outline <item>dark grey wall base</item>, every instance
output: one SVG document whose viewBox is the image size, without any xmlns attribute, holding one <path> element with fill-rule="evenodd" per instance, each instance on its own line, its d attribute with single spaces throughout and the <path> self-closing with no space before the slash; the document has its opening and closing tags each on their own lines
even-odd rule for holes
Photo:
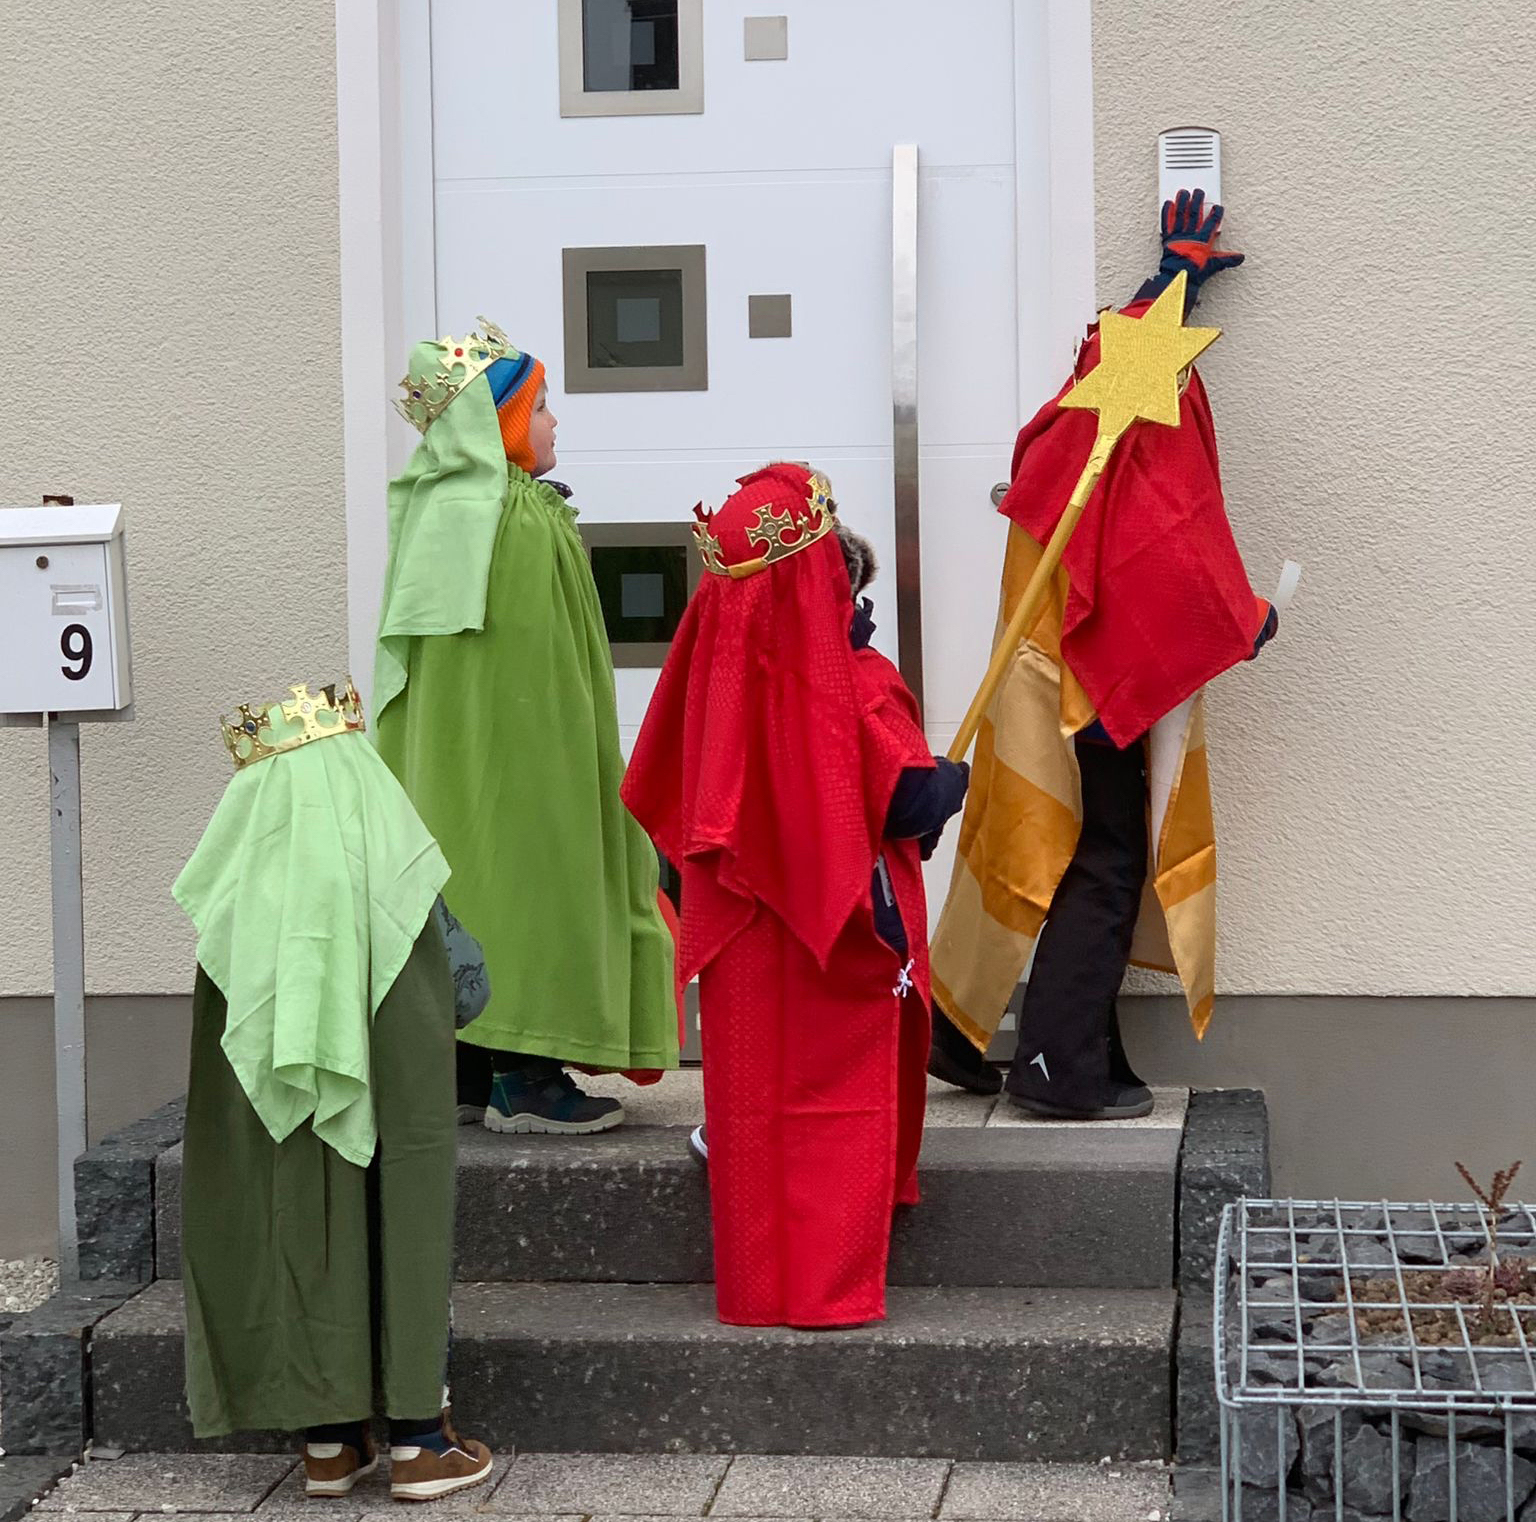
<svg viewBox="0 0 1536 1522">
<path fill-rule="evenodd" d="M 10 1455 L 40 1455 L 79 1456 L 90 1438 L 90 1337 L 95 1324 L 123 1303 L 139 1286 L 98 1281 L 61 1287 L 60 1291 L 32 1312 L 16 1317 L 0 1337 L 0 1385 L 5 1392 L 0 1414 L 0 1446 Z"/>
<path fill-rule="evenodd" d="M 176 1099 L 147 1117 L 102 1140 L 75 1161 L 75 1177 L 81 1279 L 147 1282 L 155 1277 L 155 1172 L 158 1156 L 181 1139 L 185 1099 Z"/>
<path fill-rule="evenodd" d="M 70 1472 L 71 1461 L 47 1456 L 28 1457 L 8 1457 L 0 1460 L 0 1522 L 18 1522 L 27 1515 L 34 1502 L 49 1493 L 58 1481 Z"/>
</svg>

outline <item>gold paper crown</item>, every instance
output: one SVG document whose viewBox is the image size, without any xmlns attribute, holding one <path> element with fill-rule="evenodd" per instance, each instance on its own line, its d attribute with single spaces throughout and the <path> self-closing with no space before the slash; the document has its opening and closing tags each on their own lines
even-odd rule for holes
<svg viewBox="0 0 1536 1522">
<path fill-rule="evenodd" d="M 324 687 L 314 696 L 303 682 L 290 688 L 293 698 L 259 706 L 241 704 L 234 719 L 220 719 L 224 741 L 237 770 L 260 760 L 335 735 L 363 731 L 366 727 L 361 699 L 350 677 Z"/>
<path fill-rule="evenodd" d="M 520 355 L 497 325 L 480 315 L 478 320 L 484 329 L 484 336 L 476 330 L 461 339 L 445 336 L 431 345 L 440 353 L 437 363 L 419 375 L 407 374 L 399 384 L 406 394 L 393 404 L 404 418 L 424 433 L 463 389 L 499 358 L 518 359 Z"/>
<path fill-rule="evenodd" d="M 696 505 L 693 531 L 706 570 L 740 580 L 755 575 L 816 542 L 835 527 L 835 505 L 829 480 L 820 471 L 810 471 L 806 499 L 809 516 L 797 520 L 790 509 L 776 511 L 767 505 L 757 508 L 755 527 L 747 530 L 748 543 L 764 546 L 764 554 L 751 561 L 729 565 L 723 560 L 721 542 L 712 531 L 714 513 Z"/>
</svg>

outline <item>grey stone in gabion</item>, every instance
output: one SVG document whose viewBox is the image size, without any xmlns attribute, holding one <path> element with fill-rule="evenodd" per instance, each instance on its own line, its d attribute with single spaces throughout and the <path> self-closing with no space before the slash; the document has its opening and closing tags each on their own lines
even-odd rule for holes
<svg viewBox="0 0 1536 1522">
<path fill-rule="evenodd" d="M 1256 1349 L 1249 1352 L 1248 1366 L 1249 1382 L 1294 1386 L 1298 1377 L 1298 1365 L 1294 1352 L 1279 1352 Z M 1310 1356 L 1304 1356 L 1302 1372 L 1310 1379 L 1316 1372 L 1316 1361 Z"/>
<path fill-rule="evenodd" d="M 1237 1469 L 1244 1484 L 1275 1489 L 1283 1486 L 1299 1452 L 1300 1445 L 1295 1422 L 1288 1407 L 1277 1405 L 1272 1407 L 1254 1405 L 1240 1411 L 1236 1419 L 1241 1451 Z"/>
<path fill-rule="evenodd" d="M 1344 1442 L 1361 1427 L 1362 1418 L 1359 1412 L 1330 1405 L 1306 1405 L 1296 1411 L 1296 1421 L 1300 1437 L 1301 1474 L 1310 1493 L 1320 1493 L 1314 1482 L 1326 1479 L 1331 1487 L 1336 1437 L 1335 1417 L 1337 1417 Z"/>
<path fill-rule="evenodd" d="M 1244 1485 L 1242 1496 L 1242 1522 L 1281 1522 L 1281 1516 L 1278 1489 Z M 1284 1522 L 1334 1522 L 1332 1513 L 1316 1512 L 1306 1496 L 1291 1490 L 1287 1495 Z M 1221 1514 L 1219 1503 L 1212 1522 L 1220 1522 Z M 1177 1510 L 1174 1518 L 1179 1522 Z"/>
<path fill-rule="evenodd" d="M 1379 1430 L 1357 1412 L 1349 1410 L 1340 1411 L 1336 1425 L 1334 1407 L 1305 1407 L 1297 1414 L 1302 1435 L 1302 1471 L 1308 1496 L 1328 1515 L 1336 1500 L 1336 1444 L 1338 1449 L 1337 1473 L 1342 1476 L 1345 1507 L 1367 1514 L 1391 1514 L 1393 1502 L 1393 1444 L 1389 1431 Z M 1414 1470 L 1415 1454 L 1411 1440 L 1405 1438 L 1398 1441 L 1399 1497 L 1406 1499 Z"/>
<path fill-rule="evenodd" d="M 1457 1485 L 1457 1507 L 1453 1516 L 1450 1506 L 1450 1444 L 1431 1437 L 1420 1437 L 1416 1443 L 1415 1471 L 1404 1513 L 1407 1522 L 1504 1522 L 1506 1511 L 1505 1455 L 1501 1447 L 1488 1447 L 1458 1441 L 1455 1446 Z M 1521 1507 L 1536 1488 L 1536 1466 L 1516 1454 L 1512 1458 L 1514 1506 Z"/>
<path fill-rule="evenodd" d="M 1250 1305 L 1248 1312 L 1248 1325 L 1250 1341 L 1275 1340 L 1294 1342 L 1296 1335 L 1296 1320 L 1295 1311 L 1287 1300 L 1282 1303 Z"/>
<path fill-rule="evenodd" d="M 1413 1373 L 1394 1354 L 1377 1352 L 1361 1352 L 1358 1372 L 1353 1357 L 1329 1363 L 1319 1371 L 1316 1382 L 1322 1388 L 1345 1389 L 1361 1389 L 1367 1391 L 1399 1391 L 1415 1389 Z"/>
<path fill-rule="evenodd" d="M 1347 1251 L 1347 1264 L 1350 1269 L 1374 1270 L 1395 1268 L 1397 1259 L 1391 1249 L 1383 1242 L 1373 1239 L 1357 1239 L 1349 1240 Z"/>
<path fill-rule="evenodd" d="M 1444 1349 L 1420 1350 L 1418 1357 L 1418 1366 L 1426 1381 L 1441 1381 L 1446 1387 L 1471 1389 L 1475 1387 L 1471 1360 L 1466 1353 Z"/>
<path fill-rule="evenodd" d="M 1315 1268 L 1310 1272 L 1303 1272 L 1298 1279 L 1298 1288 L 1303 1301 L 1315 1303 L 1333 1303 L 1340 1299 L 1344 1275 L 1342 1267 L 1331 1269 Z"/>
<path fill-rule="evenodd" d="M 1268 1304 L 1279 1303 L 1290 1305 L 1294 1299 L 1295 1277 L 1288 1273 L 1275 1274 L 1261 1273 L 1253 1276 L 1255 1280 L 1254 1290 L 1249 1297 L 1249 1304 L 1264 1303 Z"/>
<path fill-rule="evenodd" d="M 1320 1316 L 1305 1325 L 1306 1341 L 1310 1344 L 1322 1344 L 1344 1346 L 1351 1344 L 1352 1319 L 1346 1314 L 1331 1314 Z"/>
<path fill-rule="evenodd" d="M 1501 1445 L 1504 1432 L 1503 1416 L 1482 1412 L 1462 1412 L 1457 1414 L 1455 1427 L 1458 1439 L 1497 1439 Z M 1444 1439 L 1449 1436 L 1450 1423 L 1444 1411 L 1405 1411 L 1402 1418 L 1404 1428 L 1420 1434 Z M 1515 1447 L 1529 1446 L 1536 1433 L 1530 1418 L 1516 1418 Z"/>
</svg>

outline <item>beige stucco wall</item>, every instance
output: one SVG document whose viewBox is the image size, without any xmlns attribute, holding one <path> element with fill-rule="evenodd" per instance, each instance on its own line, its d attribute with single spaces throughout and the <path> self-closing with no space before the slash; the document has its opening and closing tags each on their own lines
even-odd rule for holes
<svg viewBox="0 0 1536 1522">
<path fill-rule="evenodd" d="M 59 0 L 7 10 L 0 109 L 5 246 L 3 367 L 7 378 L 0 504 L 35 504 L 45 491 L 126 505 L 137 713 L 133 724 L 93 727 L 84 735 L 85 855 L 89 983 L 93 990 L 149 993 L 189 988 L 193 946 L 168 892 L 229 774 L 214 720 L 229 700 L 267 695 L 276 682 L 329 676 L 345 666 L 345 541 L 342 487 L 334 9 L 301 1 L 111 4 Z M 40 732 L 0 732 L 0 995 L 51 989 L 46 754 Z"/>
<path fill-rule="evenodd" d="M 1222 131 L 1229 242 L 1250 260 L 1214 283 L 1198 314 L 1228 331 L 1204 365 L 1219 433 L 1230 512 L 1257 585 L 1271 588 L 1285 556 L 1303 561 L 1307 576 L 1278 644 L 1212 688 L 1212 742 L 1222 854 L 1221 985 L 1229 992 L 1532 994 L 1536 989 L 1536 678 L 1530 611 L 1536 560 L 1536 205 L 1530 123 L 1536 116 L 1536 12 L 1523 0 L 1479 4 L 1235 0 L 1224 6 L 1100 0 L 1093 7 L 1099 299 L 1123 302 L 1154 261 L 1155 134 L 1193 121 Z"/>
</svg>

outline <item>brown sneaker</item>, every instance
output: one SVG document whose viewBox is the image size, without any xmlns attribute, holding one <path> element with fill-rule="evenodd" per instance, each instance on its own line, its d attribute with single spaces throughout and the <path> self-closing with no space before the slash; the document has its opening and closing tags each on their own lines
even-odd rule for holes
<svg viewBox="0 0 1536 1522">
<path fill-rule="evenodd" d="M 379 1456 L 371 1436 L 365 1436 L 363 1453 L 350 1445 L 338 1443 L 320 1444 L 306 1443 L 303 1448 L 306 1495 L 310 1497 L 338 1497 L 348 1495 L 358 1481 L 377 1470 Z"/>
<path fill-rule="evenodd" d="M 484 1483 L 492 1473 L 493 1459 L 488 1447 L 478 1441 L 461 1439 L 453 1428 L 445 1411 L 442 1430 L 450 1445 L 446 1452 L 439 1453 L 432 1449 L 413 1446 L 391 1447 L 391 1495 L 394 1500 L 404 1502 L 430 1501 Z"/>
</svg>

